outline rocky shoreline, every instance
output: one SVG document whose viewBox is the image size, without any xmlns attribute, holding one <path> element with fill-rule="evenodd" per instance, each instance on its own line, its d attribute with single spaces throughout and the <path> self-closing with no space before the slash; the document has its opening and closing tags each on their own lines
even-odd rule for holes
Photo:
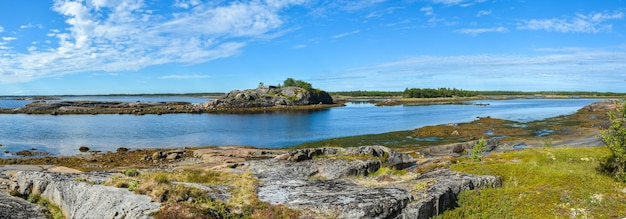
<svg viewBox="0 0 626 219">
<path fill-rule="evenodd" d="M 157 155 L 155 159 L 168 165 L 159 165 L 159 171 L 171 171 L 180 168 L 205 169 L 210 168 L 217 171 L 226 171 L 240 173 L 248 172 L 260 181 L 257 193 L 259 199 L 272 205 L 283 206 L 300 211 L 300 217 L 307 218 L 331 217 L 340 218 L 428 218 L 455 206 L 458 193 L 465 190 L 500 186 L 502 181 L 499 177 L 465 174 L 443 169 L 421 174 L 413 170 L 420 167 L 410 154 L 396 152 L 383 146 L 364 146 L 353 148 L 323 148 L 286 151 L 269 151 L 258 149 L 245 148 L 203 149 L 183 153 L 191 156 L 182 156 L 168 160 Z M 96 217 L 101 218 L 148 218 L 163 205 L 146 196 L 134 194 L 127 189 L 105 186 L 101 183 L 120 174 L 114 171 L 79 172 L 73 169 L 36 166 L 13 165 L 0 167 L 0 171 L 5 176 L 2 182 L 6 190 L 21 197 L 40 196 L 59 207 L 66 218 Z M 19 211 L 32 212 L 34 218 L 41 218 L 37 214 L 41 209 L 28 203 L 21 202 L 11 209 Z M 404 175 L 384 174 L 375 173 L 386 168 L 406 171 Z M 226 185 L 225 189 L 213 196 L 228 199 L 232 194 L 228 193 L 230 186 Z M 15 197 L 0 195 L 0 202 L 11 202 Z M 178 182 L 180 186 L 197 186 L 184 182 Z M 159 154 L 173 154 L 166 151 Z M 141 171 L 155 171 L 147 169 Z"/>
<path fill-rule="evenodd" d="M 78 114 L 132 114 L 136 115 L 155 114 L 159 115 L 163 114 L 180 113 L 259 113 L 277 111 L 296 111 L 319 110 L 343 105 L 334 102 L 333 98 L 326 92 L 317 90 L 308 90 L 297 87 L 286 87 L 262 86 L 255 89 L 249 89 L 241 91 L 234 90 L 217 99 L 210 100 L 203 104 L 194 104 L 187 102 L 147 102 L 91 101 L 87 100 L 81 101 L 54 101 L 37 100 L 23 107 L 8 109 L 0 109 L 0 114 L 44 114 L 55 115 Z"/>
</svg>

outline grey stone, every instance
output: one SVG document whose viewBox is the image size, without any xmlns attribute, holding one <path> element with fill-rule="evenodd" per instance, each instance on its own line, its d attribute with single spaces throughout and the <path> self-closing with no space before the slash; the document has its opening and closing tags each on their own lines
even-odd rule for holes
<svg viewBox="0 0 626 219">
<path fill-rule="evenodd" d="M 160 204 L 152 202 L 149 196 L 137 195 L 123 188 L 117 188 L 100 185 L 93 185 L 83 182 L 76 181 L 77 174 L 58 173 L 23 171 L 15 174 L 13 178 L 13 183 L 11 189 L 25 196 L 32 194 L 38 194 L 60 207 L 64 215 L 68 218 L 150 218 L 150 213 L 158 210 Z"/>
<path fill-rule="evenodd" d="M 413 159 L 382 146 L 367 146 L 358 148 L 339 149 L 319 148 L 296 150 L 290 152 L 289 158 L 254 161 L 249 161 L 248 169 L 262 182 L 258 194 L 259 199 L 274 205 L 280 204 L 309 213 L 303 217 L 324 218 L 429 218 L 437 215 L 446 210 L 456 206 L 459 192 L 466 190 L 501 186 L 502 181 L 500 177 L 465 174 L 445 169 L 431 172 L 405 182 L 394 182 L 388 186 L 379 187 L 358 185 L 353 182 L 351 177 L 368 175 L 376 171 L 382 166 L 397 163 L 406 164 L 408 160 Z M 379 159 L 361 160 L 329 159 L 323 158 L 311 159 L 313 155 L 336 154 L 371 155 L 375 157 L 388 157 L 386 164 Z M 415 184 L 421 181 L 430 181 L 424 189 L 416 190 Z M 300 159 L 305 156 L 309 159 Z"/>
<path fill-rule="evenodd" d="M 253 107 L 289 106 L 316 104 L 322 103 L 325 104 L 333 104 L 333 99 L 327 92 L 321 91 L 311 91 L 297 87 L 282 87 L 280 88 L 271 86 L 267 88 L 263 86 L 255 89 L 239 90 L 234 90 L 225 95 L 223 98 L 207 101 L 204 105 L 204 107 L 211 108 L 230 108 Z"/>
<path fill-rule="evenodd" d="M 0 218 L 9 219 L 21 219 L 25 218 L 40 219 L 45 219 L 44 208 L 38 205 L 29 202 L 25 200 L 20 198 L 14 197 L 3 191 L 0 191 Z"/>
</svg>

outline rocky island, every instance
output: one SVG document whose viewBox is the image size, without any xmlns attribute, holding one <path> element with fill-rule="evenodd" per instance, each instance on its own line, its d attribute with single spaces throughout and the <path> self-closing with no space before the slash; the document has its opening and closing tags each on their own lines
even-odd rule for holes
<svg viewBox="0 0 626 219">
<path fill-rule="evenodd" d="M 187 102 L 141 102 L 97 101 L 65 101 L 55 100 L 51 101 L 37 100 L 22 107 L 11 109 L 0 109 L 0 113 L 7 114 L 48 114 L 52 115 L 75 114 L 133 114 L 137 115 L 152 114 L 185 113 L 258 113 L 272 111 L 296 111 L 317 110 L 344 105 L 335 103 L 332 97 L 325 91 L 313 88 L 306 82 L 289 78 L 283 86 L 265 86 L 261 85 L 255 89 L 233 90 L 221 97 L 208 101 L 203 104 L 194 104 Z"/>
</svg>

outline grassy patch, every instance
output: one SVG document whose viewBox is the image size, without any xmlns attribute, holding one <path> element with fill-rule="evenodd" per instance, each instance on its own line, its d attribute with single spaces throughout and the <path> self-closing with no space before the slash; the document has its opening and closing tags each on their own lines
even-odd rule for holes
<svg viewBox="0 0 626 219">
<path fill-rule="evenodd" d="M 151 196 L 152 200 L 160 202 L 164 205 L 154 216 L 158 218 L 297 218 L 300 212 L 281 206 L 273 206 L 259 200 L 257 196 L 258 180 L 250 173 L 237 174 L 219 171 L 189 170 L 181 171 L 145 173 L 131 177 L 126 175 L 112 178 L 105 184 L 126 188 L 136 193 Z M 184 182 L 201 184 L 206 186 L 217 185 L 228 186 L 231 197 L 225 202 L 211 199 L 208 191 L 204 191 L 197 188 L 184 186 L 172 182 Z M 269 217 L 263 217 L 263 215 L 269 215 Z"/>
<path fill-rule="evenodd" d="M 381 167 L 376 171 L 369 175 L 372 176 L 391 175 L 403 176 L 407 174 L 409 172 L 405 170 L 397 170 L 397 169 L 384 166 L 382 167 Z"/>
<path fill-rule="evenodd" d="M 46 199 L 37 194 L 32 194 L 26 198 L 31 203 L 37 204 L 43 206 L 46 210 L 45 212 L 44 210 L 44 214 L 47 218 L 56 219 L 64 219 L 65 217 L 59 207 L 53 204 L 52 204 Z"/>
<path fill-rule="evenodd" d="M 626 184 L 613 181 L 610 177 L 603 175 L 596 171 L 599 161 L 610 154 L 607 148 L 542 148 L 503 153 L 493 153 L 485 157 L 482 162 L 460 162 L 451 166 L 452 170 L 476 174 L 496 175 L 503 177 L 503 187 L 462 192 L 459 197 L 459 208 L 446 212 L 439 218 L 543 218 L 566 217 L 597 218 L 618 218 L 626 215 Z"/>
</svg>

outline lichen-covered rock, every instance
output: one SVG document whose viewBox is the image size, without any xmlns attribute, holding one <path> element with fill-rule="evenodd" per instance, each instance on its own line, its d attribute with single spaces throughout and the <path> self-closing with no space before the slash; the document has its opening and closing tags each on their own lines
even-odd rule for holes
<svg viewBox="0 0 626 219">
<path fill-rule="evenodd" d="M 408 219 L 426 219 L 441 214 L 446 210 L 451 209 L 457 206 L 457 196 L 462 191 L 491 187 L 502 187 L 502 177 L 490 176 L 481 176 L 461 173 L 447 169 L 442 169 L 427 173 L 419 177 L 418 180 L 422 180 L 426 179 L 431 180 L 431 184 L 426 190 L 418 192 L 412 198 L 414 201 L 408 204 L 397 218 Z"/>
<path fill-rule="evenodd" d="M 355 156 L 355 157 L 362 156 L 369 156 L 380 159 L 384 165 L 398 169 L 403 169 L 412 165 L 414 165 L 416 160 L 408 154 L 396 152 L 386 147 L 376 145 L 378 146 L 365 146 L 346 148 L 332 148 L 328 147 L 320 148 L 313 148 L 301 149 L 290 151 L 288 156 L 285 157 L 281 156 L 281 159 L 298 162 L 312 159 L 316 156 L 328 155 L 332 155 Z"/>
<path fill-rule="evenodd" d="M 300 162 L 269 160 L 251 162 L 249 169 L 264 183 L 259 189 L 258 195 L 261 200 L 274 204 L 281 204 L 293 208 L 311 212 L 317 217 L 358 218 L 386 218 L 392 215 L 399 215 L 404 207 L 410 200 L 410 196 L 405 190 L 396 188 L 371 188 L 357 185 L 340 177 L 352 176 L 365 173 L 370 173 L 378 169 L 381 161 L 356 161 L 321 159 L 317 159 Z"/>
<path fill-rule="evenodd" d="M 17 172 L 13 177 L 13 183 L 10 188 L 25 196 L 32 194 L 38 194 L 47 199 L 53 204 L 58 205 L 67 218 L 150 218 L 150 213 L 158 210 L 160 204 L 152 202 L 149 196 L 137 195 L 125 189 L 98 185 L 92 185 L 84 182 L 80 182 L 76 180 L 77 175 L 73 174 L 29 171 Z"/>
<path fill-rule="evenodd" d="M 292 151 L 280 159 L 253 161 L 249 162 L 248 169 L 262 182 L 257 196 L 262 200 L 274 204 L 280 204 L 292 208 L 301 210 L 306 213 L 305 217 L 338 218 L 429 218 L 457 205 L 457 197 L 460 191 L 489 187 L 498 187 L 502 184 L 500 177 L 465 174 L 445 169 L 435 171 L 412 178 L 402 182 L 397 182 L 393 179 L 388 179 L 380 185 L 364 185 L 355 183 L 354 176 L 366 176 L 372 174 L 382 166 L 390 164 L 406 164 L 405 160 L 412 160 L 403 155 L 387 148 L 382 146 L 366 146 L 346 149 L 332 148 L 319 148 L 296 150 Z M 359 160 L 328 158 L 318 155 L 336 155 L 353 156 L 365 155 L 375 158 L 387 158 Z M 426 181 L 424 188 L 418 189 L 415 185 Z"/>
</svg>

